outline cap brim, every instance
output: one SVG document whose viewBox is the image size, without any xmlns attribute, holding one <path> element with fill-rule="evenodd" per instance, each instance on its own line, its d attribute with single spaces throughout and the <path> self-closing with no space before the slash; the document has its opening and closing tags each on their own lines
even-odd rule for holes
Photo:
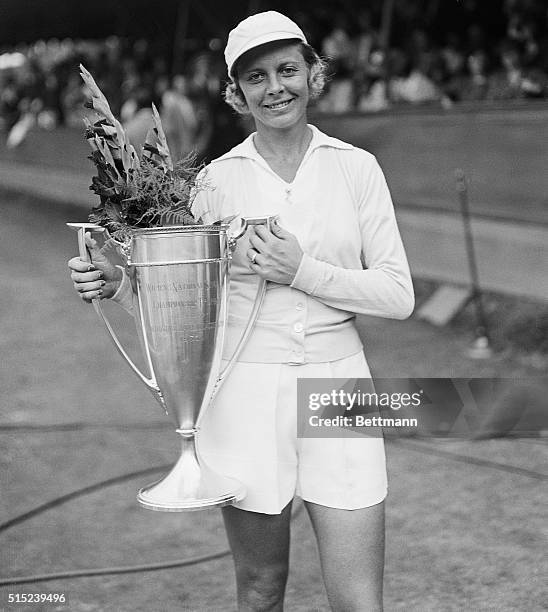
<svg viewBox="0 0 548 612">
<path fill-rule="evenodd" d="M 228 72 L 232 77 L 232 71 L 235 64 L 245 53 L 264 44 L 281 40 L 294 40 L 305 43 L 307 41 L 293 33 L 287 32 L 268 32 L 270 33 L 261 35 L 247 42 L 233 59 L 228 67 Z"/>
</svg>

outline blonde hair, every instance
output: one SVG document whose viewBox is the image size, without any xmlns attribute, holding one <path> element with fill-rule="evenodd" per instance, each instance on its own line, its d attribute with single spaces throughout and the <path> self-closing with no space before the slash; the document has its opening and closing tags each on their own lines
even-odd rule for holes
<svg viewBox="0 0 548 612">
<path fill-rule="evenodd" d="M 320 96 L 324 89 L 327 81 L 327 64 L 318 54 L 313 47 L 303 42 L 299 42 L 299 48 L 308 68 L 308 82 L 310 98 L 314 99 Z M 249 114 L 249 110 L 243 93 L 238 83 L 238 60 L 234 66 L 230 75 L 230 79 L 227 83 L 224 93 L 224 101 L 238 113 L 242 115 Z"/>
</svg>

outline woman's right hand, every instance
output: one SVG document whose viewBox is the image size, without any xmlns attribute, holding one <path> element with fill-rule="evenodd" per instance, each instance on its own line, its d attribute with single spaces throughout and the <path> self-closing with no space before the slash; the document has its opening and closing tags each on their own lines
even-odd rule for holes
<svg viewBox="0 0 548 612">
<path fill-rule="evenodd" d="M 86 233 L 85 237 L 86 241 L 86 245 L 91 255 L 92 263 L 84 261 L 79 257 L 75 257 L 69 260 L 68 266 L 71 271 L 71 278 L 74 284 L 75 289 L 79 293 L 83 300 L 89 303 L 92 299 L 97 298 L 103 299 L 112 297 L 116 292 L 122 280 L 122 271 L 110 262 L 100 250 L 96 241 L 92 238 L 90 233 Z"/>
</svg>

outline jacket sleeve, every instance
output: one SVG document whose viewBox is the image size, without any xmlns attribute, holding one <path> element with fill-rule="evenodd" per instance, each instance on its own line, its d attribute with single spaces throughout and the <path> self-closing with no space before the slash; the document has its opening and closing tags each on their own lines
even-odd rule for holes
<svg viewBox="0 0 548 612">
<path fill-rule="evenodd" d="M 396 220 L 391 196 L 383 172 L 375 159 L 367 168 L 361 166 L 361 172 L 355 172 L 354 190 L 358 199 L 357 213 L 361 239 L 361 257 L 365 265 L 363 269 L 358 270 L 339 267 L 304 254 L 291 286 L 304 292 L 333 307 L 351 312 L 389 318 L 406 319 L 414 309 L 414 293 L 408 264 Z"/>
</svg>

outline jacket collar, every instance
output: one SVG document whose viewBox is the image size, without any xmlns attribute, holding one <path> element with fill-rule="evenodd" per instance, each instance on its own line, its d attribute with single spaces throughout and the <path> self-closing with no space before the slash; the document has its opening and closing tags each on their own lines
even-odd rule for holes
<svg viewBox="0 0 548 612">
<path fill-rule="evenodd" d="M 252 132 L 246 139 L 229 151 L 220 157 L 210 162 L 213 163 L 228 159 L 237 158 L 246 158 L 261 161 L 262 159 L 254 144 L 254 139 L 256 132 Z M 320 131 L 315 125 L 308 124 L 308 127 L 311 128 L 313 134 L 311 142 L 309 146 L 308 153 L 312 152 L 314 149 L 322 147 L 330 147 L 345 150 L 350 150 L 354 148 L 352 145 L 335 138 L 329 136 Z"/>
</svg>

